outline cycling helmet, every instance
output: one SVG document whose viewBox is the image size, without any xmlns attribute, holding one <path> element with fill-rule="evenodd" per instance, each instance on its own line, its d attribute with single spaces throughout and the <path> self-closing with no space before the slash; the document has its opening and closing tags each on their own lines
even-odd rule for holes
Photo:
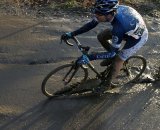
<svg viewBox="0 0 160 130">
<path fill-rule="evenodd" d="M 95 13 L 97 13 L 105 15 L 117 9 L 118 7 L 118 0 L 96 0 L 93 11 Z"/>
</svg>

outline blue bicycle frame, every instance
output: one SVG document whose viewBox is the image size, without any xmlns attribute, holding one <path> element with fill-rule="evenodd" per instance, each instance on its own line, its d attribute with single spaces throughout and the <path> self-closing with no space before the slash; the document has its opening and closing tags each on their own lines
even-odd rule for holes
<svg viewBox="0 0 160 130">
<path fill-rule="evenodd" d="M 103 77 L 101 73 L 99 73 L 96 69 L 95 71 L 94 66 L 89 62 L 93 60 L 103 59 L 107 59 L 112 58 L 117 54 L 114 52 L 103 52 L 91 54 L 88 54 L 88 53 L 90 49 L 90 47 L 86 46 L 85 47 L 81 45 L 77 38 L 75 37 L 73 37 L 73 39 L 75 42 L 79 50 L 80 50 L 82 54 L 83 55 L 79 57 L 76 61 L 77 64 L 82 65 L 82 67 L 85 65 L 87 65 L 91 70 L 97 74 L 97 76 L 102 78 Z M 72 46 L 74 45 L 67 40 L 69 39 L 62 39 L 62 38 L 60 39 L 65 41 L 64 42 L 70 46 Z M 105 73 L 105 72 L 106 71 L 102 72 Z"/>
</svg>

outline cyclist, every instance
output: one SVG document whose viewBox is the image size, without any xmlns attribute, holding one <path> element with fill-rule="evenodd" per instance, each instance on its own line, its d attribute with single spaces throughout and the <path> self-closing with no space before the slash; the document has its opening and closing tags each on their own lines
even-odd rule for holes
<svg viewBox="0 0 160 130">
<path fill-rule="evenodd" d="M 135 53 L 147 42 L 148 38 L 148 31 L 146 27 L 145 23 L 142 17 L 136 10 L 131 7 L 123 5 L 119 5 L 119 4 L 118 0 L 96 0 L 93 10 L 94 14 L 94 16 L 91 21 L 87 23 L 80 28 L 72 32 L 68 32 L 63 35 L 64 36 L 69 39 L 70 38 L 77 35 L 84 33 L 92 29 L 97 26 L 100 22 L 110 22 L 112 26 L 112 29 L 106 29 L 103 31 L 99 33 L 97 37 L 102 46 L 107 50 L 103 57 L 109 57 L 112 59 L 113 63 L 113 67 L 110 74 L 110 77 L 108 77 L 108 82 L 107 86 L 100 88 L 101 89 L 96 91 L 100 91 L 103 92 L 108 85 L 109 88 L 112 85 L 111 82 L 114 83 L 117 81 L 117 76 L 121 69 L 125 60 L 131 56 Z M 106 59 L 101 62 L 101 66 L 104 66 L 110 63 L 111 61 Z M 122 40 L 126 41 L 124 46 L 121 49 L 121 45 Z M 96 54 L 94 58 L 96 59 Z M 111 38 L 111 43 L 110 41 Z"/>
</svg>

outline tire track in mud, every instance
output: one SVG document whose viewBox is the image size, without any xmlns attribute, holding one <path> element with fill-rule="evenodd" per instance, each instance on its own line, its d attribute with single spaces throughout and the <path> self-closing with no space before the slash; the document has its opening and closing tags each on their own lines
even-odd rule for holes
<svg viewBox="0 0 160 130">
<path fill-rule="evenodd" d="M 8 41 L 4 38 L 0 45 L 1 51 L 3 51 L 0 55 L 1 58 L 10 59 L 1 68 L 2 76 L 5 81 L 1 82 L 2 87 L 4 90 L 0 92 L 8 92 L 6 98 L 18 98 L 10 101 L 5 100 L 7 103 L 12 105 L 0 105 L 0 124 L 0 128 L 7 129 L 43 129 L 41 128 L 50 129 L 89 129 L 115 129 L 113 130 L 125 129 L 129 130 L 134 129 L 143 129 L 150 130 L 152 129 L 159 130 L 160 126 L 159 119 L 160 112 L 159 101 L 160 103 L 159 94 L 159 89 L 157 84 L 141 85 L 135 85 L 123 88 L 123 94 L 112 94 L 99 98 L 82 98 L 58 100 L 49 101 L 49 103 L 44 105 L 41 101 L 44 100 L 39 90 L 41 81 L 48 72 L 53 69 L 54 65 L 60 65 L 56 62 L 67 60 L 67 58 L 71 59 L 79 55 L 76 48 L 71 48 L 65 45 L 57 45 L 58 40 L 58 35 L 62 33 L 62 30 L 68 31 L 75 28 L 75 26 L 79 26 L 79 23 L 71 25 L 68 29 L 68 23 L 66 23 L 62 26 L 58 22 L 58 26 L 52 22 L 48 24 L 34 28 L 35 34 L 32 28 L 28 29 L 27 32 L 20 31 L 22 32 L 11 37 L 7 37 Z M 149 62 L 149 65 L 157 64 L 158 54 L 152 55 L 153 51 L 157 51 L 159 48 L 158 42 L 153 41 L 159 41 L 158 34 L 150 31 L 150 38 L 147 45 L 138 53 L 142 54 L 150 60 L 155 62 Z M 94 36 L 93 39 L 80 37 L 83 42 L 87 40 L 92 40 L 88 43 L 96 47 L 100 45 L 91 43 L 96 41 Z M 50 62 L 53 60 L 55 64 L 43 65 L 44 62 Z M 32 66 L 25 65 L 25 64 L 33 64 L 42 63 L 42 65 Z M 88 34 L 88 36 L 95 35 L 94 31 L 93 31 Z M 22 46 L 21 38 L 25 38 L 25 42 Z M 61 27 L 60 31 L 53 29 L 59 27 Z M 13 106 L 14 103 L 20 104 L 17 107 Z M 23 52 L 27 50 L 28 52 L 25 56 Z M 16 58 L 19 54 L 22 58 Z M 15 95 L 19 90 L 20 94 Z M 53 36 L 57 38 L 56 40 L 52 38 Z M 11 41 L 16 38 L 15 42 Z M 14 54 L 15 58 L 10 55 Z M 29 54 L 33 51 L 33 55 Z M 16 65 L 8 65 L 13 63 Z M 10 46 L 8 48 L 4 46 Z M 21 100 L 21 103 L 17 102 Z M 5 104 L 5 101 L 2 102 Z"/>
</svg>

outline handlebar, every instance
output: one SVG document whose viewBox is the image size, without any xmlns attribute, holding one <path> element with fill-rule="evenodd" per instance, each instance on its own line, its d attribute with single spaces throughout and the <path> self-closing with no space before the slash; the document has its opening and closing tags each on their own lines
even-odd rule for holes
<svg viewBox="0 0 160 130">
<path fill-rule="evenodd" d="M 87 55 L 90 49 L 90 47 L 88 46 L 82 46 L 78 39 L 74 36 L 73 38 L 72 36 L 72 38 L 76 44 L 78 48 L 82 53 L 83 55 Z M 61 38 L 61 44 L 63 40 L 67 45 L 71 46 L 75 45 L 73 44 L 68 41 L 70 39 L 66 39 L 65 36 L 62 35 Z M 94 71 L 95 71 L 94 68 L 94 67 L 89 61 L 88 66 Z M 95 73 L 99 74 L 96 72 L 95 72 Z"/>
<path fill-rule="evenodd" d="M 73 44 L 67 40 L 70 40 L 63 35 L 61 37 L 61 42 L 64 41 L 67 45 L 72 46 L 73 46 Z M 81 45 L 77 38 L 76 37 L 72 37 L 72 38 L 77 45 L 80 46 Z"/>
<path fill-rule="evenodd" d="M 76 44 L 79 50 L 83 53 L 87 52 L 91 49 L 90 48 L 89 46 L 82 46 L 82 45 L 76 37 L 75 36 L 70 39 L 73 39 L 73 40 Z M 70 40 L 68 39 L 67 39 L 64 37 L 63 36 L 62 34 L 61 39 L 61 44 L 63 40 L 67 45 L 71 46 L 75 45 L 67 40 Z"/>
</svg>

